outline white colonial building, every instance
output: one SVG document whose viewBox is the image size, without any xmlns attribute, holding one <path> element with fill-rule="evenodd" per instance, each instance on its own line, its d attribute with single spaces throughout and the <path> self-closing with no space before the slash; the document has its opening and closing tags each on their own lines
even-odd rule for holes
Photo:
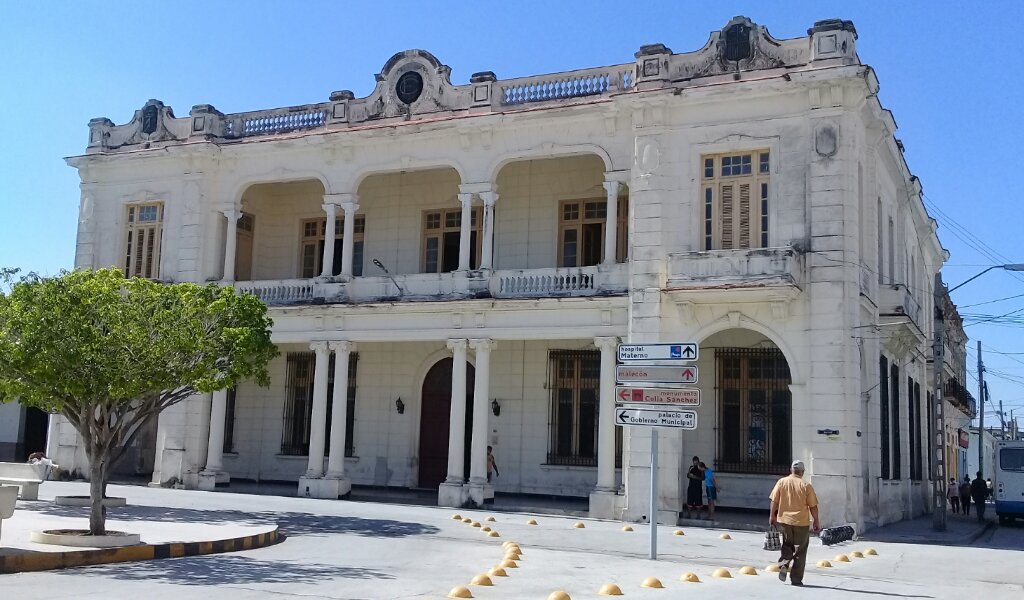
<svg viewBox="0 0 1024 600">
<path fill-rule="evenodd" d="M 182 117 L 151 99 L 124 125 L 93 119 L 86 154 L 67 159 L 81 174 L 81 208 L 76 267 L 122 266 L 127 274 L 169 281 L 216 282 L 255 294 L 268 303 L 281 356 L 270 364 L 272 383 L 196 397 L 161 415 L 153 443 L 153 483 L 208 487 L 234 479 L 295 482 L 299 495 L 342 498 L 355 485 L 434 489 L 441 505 L 480 504 L 495 492 L 589 498 L 592 515 L 637 520 L 648 513 L 650 429 L 617 429 L 613 423 L 616 343 L 699 341 L 701 403 L 697 431 L 663 430 L 660 446 L 659 520 L 674 523 L 685 494 L 685 470 L 694 454 L 716 468 L 722 506 L 765 508 L 771 485 L 795 457 L 805 460 L 827 524 L 891 522 L 928 509 L 928 436 L 933 276 L 945 259 L 889 112 L 880 105 L 875 72 L 859 60 L 853 23 L 835 20 L 816 22 L 806 37 L 780 40 L 746 18 L 736 17 L 695 52 L 675 53 L 661 43 L 644 47 L 623 64 L 511 80 L 484 71 L 455 86 L 448 66 L 421 49 L 390 57 L 367 98 L 337 90 L 323 103 L 227 115 L 204 103 Z M 55 423 L 50 448 L 58 463 L 75 463 L 75 434 L 68 424 Z M 485 447 L 492 445 L 500 473 L 488 483 Z"/>
</svg>

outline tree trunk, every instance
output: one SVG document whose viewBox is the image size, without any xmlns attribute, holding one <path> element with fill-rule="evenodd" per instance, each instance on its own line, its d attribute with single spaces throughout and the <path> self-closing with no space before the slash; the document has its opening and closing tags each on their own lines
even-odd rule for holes
<svg viewBox="0 0 1024 600">
<path fill-rule="evenodd" d="M 105 496 L 106 478 L 105 457 L 90 457 L 90 493 L 91 505 L 89 523 L 90 535 L 106 535 L 105 524 L 106 510 L 103 504 L 103 500 Z"/>
</svg>

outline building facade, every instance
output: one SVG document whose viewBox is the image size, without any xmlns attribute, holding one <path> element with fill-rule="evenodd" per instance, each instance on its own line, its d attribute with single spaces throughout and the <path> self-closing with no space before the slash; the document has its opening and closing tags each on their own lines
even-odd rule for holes
<svg viewBox="0 0 1024 600">
<path fill-rule="evenodd" d="M 794 458 L 802 459 L 821 498 L 824 523 L 872 526 L 927 510 L 933 277 L 945 259 L 889 112 L 879 104 L 876 73 L 856 55 L 857 32 L 849 21 L 818 21 L 803 38 L 779 40 L 748 18 L 736 17 L 694 52 L 676 53 L 660 44 L 641 47 L 630 63 L 510 80 L 483 71 L 455 86 L 448 67 L 421 49 L 397 53 L 384 66 L 369 97 L 338 90 L 318 104 L 229 115 L 202 104 L 180 119 L 157 99 L 147 102 L 127 124 L 94 118 L 85 154 L 67 159 L 82 178 L 76 267 L 118 266 L 130 274 L 167 281 L 215 282 L 257 295 L 268 303 L 281 356 L 270 364 L 272 383 L 194 397 L 161 415 L 155 436 L 153 483 L 211 488 L 232 478 L 295 482 L 299 495 L 343 498 L 352 484 L 435 489 L 441 505 L 481 504 L 496 492 L 590 498 L 591 515 L 639 521 L 649 510 L 650 430 L 614 427 L 615 344 L 687 341 L 700 343 L 698 430 L 662 432 L 659 456 L 658 520 L 675 523 L 685 492 L 685 468 L 694 454 L 716 469 L 722 505 L 765 509 L 772 484 Z M 50 450 L 65 462 L 82 461 L 71 426 L 54 420 Z M 491 446 L 501 474 L 488 477 L 486 453 Z"/>
</svg>

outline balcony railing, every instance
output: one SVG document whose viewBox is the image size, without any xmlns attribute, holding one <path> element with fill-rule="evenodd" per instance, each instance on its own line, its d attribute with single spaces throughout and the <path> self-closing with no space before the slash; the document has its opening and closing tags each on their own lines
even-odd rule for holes
<svg viewBox="0 0 1024 600">
<path fill-rule="evenodd" d="M 943 390 L 944 397 L 959 410 L 973 419 L 977 416 L 977 402 L 966 388 L 955 378 L 949 378 Z"/>
<path fill-rule="evenodd" d="M 700 251 L 669 254 L 668 288 L 689 289 L 741 287 L 796 286 L 802 279 L 802 261 L 792 247 Z"/>
<path fill-rule="evenodd" d="M 314 295 L 314 281 L 310 279 L 291 279 L 285 280 L 243 281 L 234 283 L 234 288 L 240 292 L 251 293 L 267 304 L 272 305 L 298 304 L 312 302 Z"/>
<path fill-rule="evenodd" d="M 914 324 L 921 325 L 921 307 L 905 284 L 879 285 L 879 311 L 882 316 L 904 315 L 910 319 Z"/>
</svg>

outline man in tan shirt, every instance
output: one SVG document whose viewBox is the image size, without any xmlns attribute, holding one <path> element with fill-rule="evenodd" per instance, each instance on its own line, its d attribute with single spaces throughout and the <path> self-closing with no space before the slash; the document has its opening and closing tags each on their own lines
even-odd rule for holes
<svg viewBox="0 0 1024 600">
<path fill-rule="evenodd" d="M 779 579 L 784 582 L 790 573 L 792 585 L 801 586 L 803 582 L 810 528 L 817 532 L 821 530 L 818 511 L 818 500 L 812 486 L 803 480 L 805 468 L 803 461 L 795 460 L 791 466 L 791 474 L 778 480 L 770 496 L 771 502 L 770 523 L 777 526 L 781 530 L 782 538 Z"/>
</svg>

